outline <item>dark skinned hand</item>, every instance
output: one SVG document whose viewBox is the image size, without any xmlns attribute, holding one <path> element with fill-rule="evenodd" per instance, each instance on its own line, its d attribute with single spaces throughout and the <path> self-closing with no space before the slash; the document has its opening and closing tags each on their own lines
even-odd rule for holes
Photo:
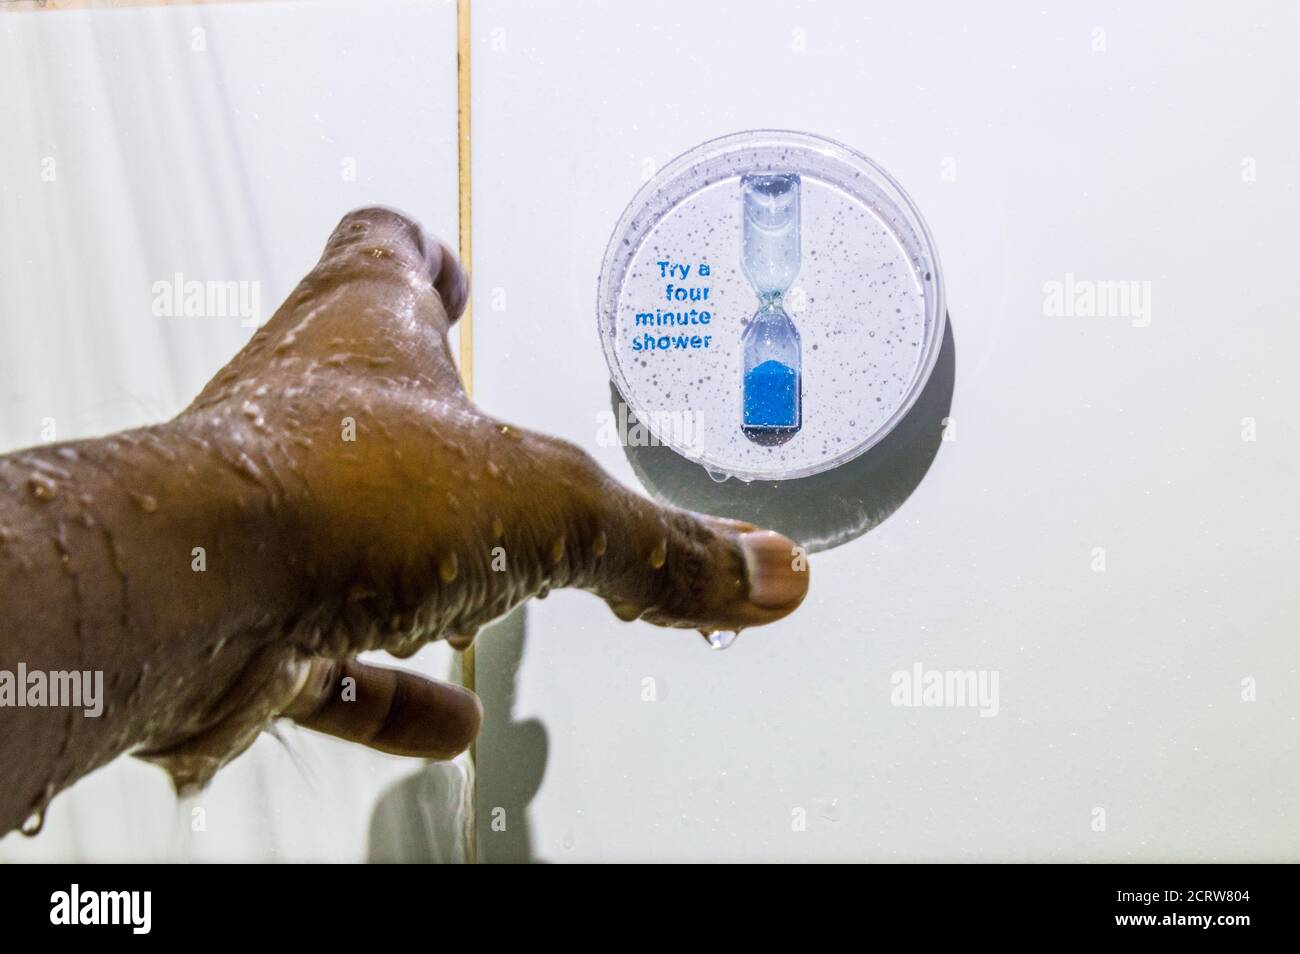
<svg viewBox="0 0 1300 954">
<path fill-rule="evenodd" d="M 619 618 L 708 631 L 758 626 L 788 615 L 806 595 L 809 574 L 792 540 L 748 525 L 662 507 L 626 489 L 571 444 L 495 420 L 473 405 L 462 388 L 445 336 L 467 301 L 466 275 L 448 249 L 395 211 L 368 208 L 347 215 L 330 238 L 321 260 L 273 316 L 184 412 L 168 423 L 98 439 L 41 447 L 0 457 L 0 579 L 9 627 L 0 634 L 0 669 L 103 670 L 106 704 L 98 719 L 70 709 L 0 709 L 0 832 L 9 830 L 86 772 L 128 750 L 165 766 L 179 789 L 203 785 L 277 717 L 390 753 L 446 759 L 466 749 L 478 731 L 483 710 L 473 693 L 405 671 L 359 663 L 356 654 L 380 648 L 401 657 L 440 637 L 463 650 L 481 626 L 532 596 L 557 587 L 580 587 L 606 600 Z"/>
</svg>

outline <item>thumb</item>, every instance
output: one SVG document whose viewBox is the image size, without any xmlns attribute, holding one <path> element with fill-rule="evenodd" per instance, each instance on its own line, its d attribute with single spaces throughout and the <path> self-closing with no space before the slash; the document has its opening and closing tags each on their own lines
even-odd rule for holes
<svg viewBox="0 0 1300 954">
<path fill-rule="evenodd" d="M 549 500 L 536 499 L 520 515 L 530 539 L 540 544 L 551 541 L 549 586 L 576 586 L 602 596 L 622 620 L 641 618 L 658 625 L 713 630 L 737 629 L 765 624 L 782 618 L 799 606 L 807 592 L 809 573 L 805 554 L 790 538 L 745 523 L 706 516 L 659 505 L 630 491 L 603 471 L 588 454 L 563 441 L 529 433 L 520 457 L 531 461 L 530 485 L 547 487 Z"/>
<path fill-rule="evenodd" d="M 806 557 L 795 542 L 780 534 L 747 524 L 660 506 L 625 491 L 611 497 L 604 522 L 618 528 L 616 532 L 624 544 L 596 563 L 589 588 L 607 600 L 617 617 L 627 620 L 640 618 L 657 625 L 696 628 L 706 631 L 740 629 L 773 622 L 796 610 L 806 595 L 809 579 Z"/>
</svg>

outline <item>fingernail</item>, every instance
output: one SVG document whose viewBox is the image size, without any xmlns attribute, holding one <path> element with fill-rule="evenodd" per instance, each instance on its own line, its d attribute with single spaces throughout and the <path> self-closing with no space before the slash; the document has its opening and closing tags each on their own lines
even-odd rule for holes
<svg viewBox="0 0 1300 954">
<path fill-rule="evenodd" d="M 763 609 L 779 609 L 788 607 L 803 599 L 808 587 L 808 575 L 806 557 L 792 540 L 772 531 L 755 531 L 741 534 L 740 541 L 745 557 L 748 580 L 748 596 L 751 603 Z"/>
<path fill-rule="evenodd" d="M 459 319 L 463 313 L 469 298 L 469 278 L 455 253 L 446 243 L 434 240 L 440 251 L 440 260 L 438 264 L 438 270 L 434 276 L 434 285 L 443 303 L 449 322 L 453 323 Z"/>
</svg>

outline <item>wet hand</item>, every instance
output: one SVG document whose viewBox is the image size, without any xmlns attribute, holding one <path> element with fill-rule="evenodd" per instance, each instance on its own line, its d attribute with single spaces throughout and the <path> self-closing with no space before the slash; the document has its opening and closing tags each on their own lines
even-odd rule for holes
<svg viewBox="0 0 1300 954">
<path fill-rule="evenodd" d="M 362 210 L 342 220 L 319 266 L 198 404 L 227 399 L 235 383 L 282 377 L 276 391 L 292 406 L 299 433 L 312 434 L 302 467 L 312 498 L 304 545 L 324 556 L 318 574 L 355 598 L 332 631 L 300 636 L 304 650 L 323 654 L 288 711 L 305 724 L 392 751 L 443 757 L 465 747 L 478 727 L 478 706 L 463 691 L 399 671 L 365 669 L 345 658 L 360 649 L 384 648 L 401 656 L 440 636 L 464 649 L 482 625 L 531 596 L 562 586 L 581 587 L 604 598 L 619 618 L 710 631 L 762 625 L 792 612 L 806 593 L 808 575 L 792 540 L 750 526 L 659 507 L 608 477 L 585 452 L 570 444 L 498 421 L 476 408 L 461 386 L 446 336 L 467 301 L 467 279 L 453 255 L 413 223 L 386 210 Z M 348 673 L 368 683 L 355 702 L 341 702 L 340 678 Z"/>
<path fill-rule="evenodd" d="M 757 626 L 782 618 L 800 605 L 809 583 L 805 560 L 790 539 L 751 526 L 658 506 L 610 478 L 579 447 L 491 418 L 472 403 L 463 389 L 446 336 L 467 302 L 467 278 L 452 253 L 399 213 L 368 208 L 346 216 L 331 236 L 321 260 L 274 315 L 178 418 L 162 428 L 172 456 L 157 494 L 160 511 L 183 496 L 196 511 L 218 514 L 230 547 L 262 555 L 255 569 L 210 573 L 196 584 L 196 605 L 218 605 L 232 632 L 209 638 L 208 651 L 176 669 L 182 697 L 172 696 L 135 752 L 168 768 L 179 789 L 202 785 L 278 716 L 391 753 L 447 759 L 468 747 L 483 714 L 473 693 L 411 673 L 357 662 L 357 653 L 381 648 L 400 658 L 441 637 L 463 650 L 482 626 L 532 596 L 560 587 L 583 588 L 606 600 L 618 618 L 709 632 Z M 219 477 L 168 490 L 168 478 L 215 456 L 223 463 Z M 238 500 L 232 524 L 229 506 L 205 503 L 204 497 Z"/>
</svg>

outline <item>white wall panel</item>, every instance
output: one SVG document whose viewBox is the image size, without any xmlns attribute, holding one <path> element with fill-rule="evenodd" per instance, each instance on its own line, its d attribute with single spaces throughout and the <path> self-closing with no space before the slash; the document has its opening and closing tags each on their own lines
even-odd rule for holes
<svg viewBox="0 0 1300 954">
<path fill-rule="evenodd" d="M 1232 859 L 1294 857 L 1300 848 L 1297 642 L 1293 591 L 1300 517 L 1293 494 L 1300 457 L 1294 360 L 1300 290 L 1293 276 L 1300 127 L 1291 121 L 1300 90 L 1291 50 L 1298 14 L 1286 3 L 1089 5 L 664 0 L 653 4 L 484 2 L 475 3 L 476 360 L 479 401 L 504 417 L 576 440 L 631 485 L 638 482 L 622 448 L 597 446 L 597 417 L 612 401 L 593 314 L 597 272 L 610 230 L 647 172 L 707 138 L 746 128 L 795 128 L 842 140 L 878 160 L 910 190 L 933 230 L 945 265 L 953 340 L 955 440 L 942 444 L 923 480 L 890 517 L 856 541 L 814 557 L 809 601 L 789 620 L 744 634 L 728 653 L 711 653 L 695 635 L 621 624 L 592 596 L 559 592 L 481 642 L 479 681 L 495 719 L 480 750 L 479 818 L 483 857 L 543 859 Z M 891 706 L 891 674 L 918 664 L 938 670 L 997 670 L 1000 714 Z M 1151 319 L 1046 317 L 1044 283 L 1076 278 L 1151 282 Z M 493 833 L 485 822 L 501 806 L 516 827 Z M 1242 701 L 1243 678 L 1257 679 L 1258 701 Z M 644 678 L 656 679 L 658 702 L 641 701 Z M 1246 417 L 1257 420 L 1258 440 L 1242 441 Z M 1095 547 L 1105 548 L 1106 572 L 1093 571 Z M 800 808 L 808 830 L 791 830 Z"/>
</svg>

